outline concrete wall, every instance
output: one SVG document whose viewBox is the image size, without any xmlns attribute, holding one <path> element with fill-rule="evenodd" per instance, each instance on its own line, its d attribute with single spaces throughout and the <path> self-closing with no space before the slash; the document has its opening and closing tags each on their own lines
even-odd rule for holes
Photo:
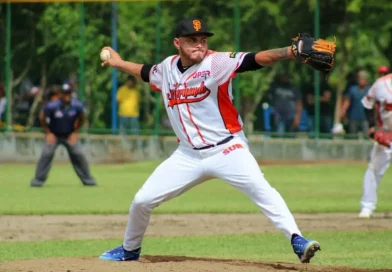
<svg viewBox="0 0 392 272">
<path fill-rule="evenodd" d="M 258 160 L 313 160 L 317 159 L 328 160 L 350 160 L 367 161 L 372 143 L 368 140 L 341 140 L 337 139 L 329 140 L 320 140 L 316 142 L 313 140 L 304 138 L 288 139 L 268 139 L 261 136 L 250 136 L 249 141 L 251 151 Z M 177 148 L 177 142 L 175 137 L 155 137 L 149 136 L 133 138 L 129 137 L 125 139 L 115 135 L 86 135 L 81 137 L 81 143 L 83 146 L 86 154 L 91 162 L 128 162 L 142 160 L 147 160 L 162 159 L 167 157 Z M 35 162 L 39 157 L 43 139 L 43 135 L 38 133 L 4 133 L 0 135 L 0 162 Z M 56 161 L 68 161 L 68 156 L 64 147 L 59 146 L 55 158 Z"/>
</svg>

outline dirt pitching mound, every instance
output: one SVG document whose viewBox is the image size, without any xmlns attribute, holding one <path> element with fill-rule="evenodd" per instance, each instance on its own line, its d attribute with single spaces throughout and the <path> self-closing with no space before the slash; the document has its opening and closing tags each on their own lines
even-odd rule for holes
<svg viewBox="0 0 392 272">
<path fill-rule="evenodd" d="M 172 256 L 145 256 L 138 262 L 110 262 L 91 257 L 85 258 L 53 258 L 49 259 L 20 261 L 5 263 L 0 263 L 0 271 L 15 272 L 86 272 L 90 271 L 99 272 L 105 272 L 109 271 L 124 272 L 134 271 L 143 272 L 203 272 L 285 272 L 293 272 L 297 271 L 310 272 L 346 272 L 387 271 L 392 272 L 392 270 L 370 270 L 346 267 L 324 266 L 319 266 L 308 264 L 274 263 L 245 261 L 241 260 L 229 260 Z"/>
<path fill-rule="evenodd" d="M 93 239 L 98 238 L 103 239 L 118 238 L 123 236 L 124 231 L 128 217 L 127 215 L 46 215 L 42 216 L 36 215 L 34 216 L 0 216 L 0 241 L 31 241 L 54 240 Z M 234 234 L 279 233 L 274 225 L 260 213 L 255 214 L 211 214 L 153 215 L 146 236 L 177 236 Z M 356 213 L 329 213 L 327 214 L 294 214 L 300 229 L 306 232 L 315 231 L 341 231 L 364 230 L 392 230 L 392 213 L 378 213 L 370 220 L 359 219 Z"/>
</svg>

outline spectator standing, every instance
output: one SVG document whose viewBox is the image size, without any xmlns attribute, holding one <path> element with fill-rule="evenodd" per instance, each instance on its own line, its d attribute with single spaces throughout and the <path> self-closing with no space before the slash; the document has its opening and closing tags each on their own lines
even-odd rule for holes
<svg viewBox="0 0 392 272">
<path fill-rule="evenodd" d="M 334 109 L 334 105 L 331 88 L 326 80 L 322 80 L 320 87 L 320 124 L 319 131 L 322 133 L 330 133 L 332 126 L 332 118 Z M 305 97 L 304 101 L 305 107 L 308 117 L 308 131 L 312 133 L 315 131 L 315 104 L 314 85 L 313 81 L 304 86 Z"/>
<path fill-rule="evenodd" d="M 273 107 L 273 111 L 275 128 L 279 135 L 280 136 L 287 132 L 292 132 L 296 131 L 299 125 L 303 106 L 302 100 L 302 96 L 299 89 L 290 82 L 287 74 L 281 74 L 276 82 L 272 84 L 270 90 L 266 94 L 269 104 Z"/>
<path fill-rule="evenodd" d="M 139 117 L 140 92 L 136 85 L 136 79 L 132 76 L 128 76 L 127 80 L 124 85 L 120 87 L 117 93 L 117 101 L 119 105 L 119 111 L 120 131 L 122 135 L 127 134 L 126 131 L 131 130 L 131 133 L 135 135 L 139 133 L 140 128 Z"/>
<path fill-rule="evenodd" d="M 364 109 L 361 102 L 362 98 L 366 95 L 370 87 L 369 82 L 369 74 L 365 71 L 359 71 L 357 75 L 357 84 L 350 86 L 345 95 L 342 107 L 341 114 L 341 119 L 346 118 L 348 119 L 348 132 L 353 134 L 356 133 L 361 132 L 367 136 L 368 130 L 368 124 L 366 118 Z"/>
</svg>

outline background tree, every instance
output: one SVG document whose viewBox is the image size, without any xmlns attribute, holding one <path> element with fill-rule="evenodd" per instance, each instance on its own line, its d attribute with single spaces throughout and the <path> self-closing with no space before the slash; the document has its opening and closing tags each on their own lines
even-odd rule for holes
<svg viewBox="0 0 392 272">
<path fill-rule="evenodd" d="M 25 4 L 12 4 L 12 83 L 14 104 L 25 79 L 29 79 L 37 86 L 45 87 L 52 84 L 61 84 L 73 74 L 79 76 L 80 33 L 80 11 L 78 3 Z M 176 52 L 172 44 L 175 24 L 182 18 L 195 15 L 203 17 L 210 25 L 212 30 L 216 35 L 209 40 L 210 48 L 219 51 L 235 51 L 234 36 L 234 16 L 235 0 L 187 1 L 174 0 L 161 2 L 160 32 L 161 48 L 159 56 L 156 54 L 157 2 L 119 2 L 118 7 L 118 31 L 119 51 L 126 58 L 142 63 L 155 63 Z M 386 0 L 332 0 L 321 1 L 320 32 L 322 38 L 336 39 L 337 44 L 336 65 L 328 79 L 338 100 L 346 85 L 346 75 L 360 66 L 366 69 L 375 77 L 377 67 L 382 64 L 392 66 L 392 24 L 385 10 L 392 10 L 392 4 Z M 298 32 L 314 33 L 313 17 L 315 0 L 270 0 L 266 1 L 250 0 L 240 0 L 241 23 L 240 51 L 255 52 L 265 49 L 287 46 Z M 89 113 L 89 125 L 95 128 L 109 128 L 111 124 L 111 77 L 111 70 L 100 67 L 99 50 L 106 45 L 111 45 L 111 3 L 85 3 L 85 90 L 85 100 Z M 260 71 L 238 75 L 240 79 L 240 114 L 244 119 L 246 132 L 252 132 L 255 120 L 259 117 L 260 105 L 264 93 L 269 87 L 276 74 L 283 72 L 288 73 L 293 83 L 299 86 L 312 79 L 313 69 L 296 62 L 286 61 Z M 153 113 L 157 102 L 162 104 L 162 99 L 153 94 L 148 84 L 141 84 L 143 92 L 142 111 L 144 129 L 152 129 L 155 120 Z M 5 4 L 0 4 L 0 32 L 5 33 Z M 4 35 L 0 36 L 0 54 L 5 55 Z M 36 108 L 31 110 L 31 115 L 36 115 L 40 105 L 36 102 Z M 119 84 L 125 80 L 124 73 L 119 73 Z M 161 106 L 161 118 L 167 116 Z M 0 73 L 0 82 L 4 80 L 4 73 Z M 4 68 L 4 61 L 2 57 L 0 64 Z"/>
</svg>

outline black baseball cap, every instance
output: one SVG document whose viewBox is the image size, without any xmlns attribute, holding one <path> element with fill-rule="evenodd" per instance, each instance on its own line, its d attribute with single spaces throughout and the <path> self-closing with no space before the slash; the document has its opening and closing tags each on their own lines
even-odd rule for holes
<svg viewBox="0 0 392 272">
<path fill-rule="evenodd" d="M 180 37 L 198 35 L 204 35 L 208 37 L 210 37 L 214 35 L 213 33 L 208 31 L 207 24 L 202 19 L 195 17 L 193 18 L 188 18 L 183 20 L 178 23 L 176 28 L 175 37 Z"/>
</svg>

